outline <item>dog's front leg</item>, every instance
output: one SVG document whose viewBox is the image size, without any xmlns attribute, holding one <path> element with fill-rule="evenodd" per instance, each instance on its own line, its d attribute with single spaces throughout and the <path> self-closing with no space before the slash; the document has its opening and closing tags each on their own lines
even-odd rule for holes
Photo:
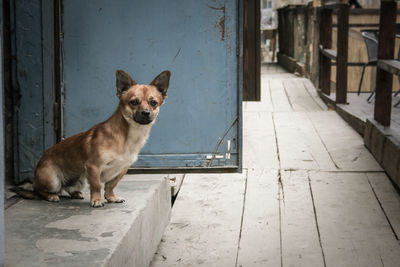
<svg viewBox="0 0 400 267">
<path fill-rule="evenodd" d="M 127 168 L 123 170 L 117 177 L 110 181 L 105 184 L 105 193 L 104 195 L 106 200 L 110 203 L 123 203 L 125 200 L 122 198 L 115 196 L 113 190 L 118 183 L 127 172 L 128 168 Z"/>
<path fill-rule="evenodd" d="M 104 206 L 104 204 L 101 198 L 101 183 L 100 178 L 101 170 L 95 165 L 87 165 L 87 176 L 88 182 L 90 186 L 90 190 L 91 206 L 94 207 L 100 207 Z"/>
</svg>

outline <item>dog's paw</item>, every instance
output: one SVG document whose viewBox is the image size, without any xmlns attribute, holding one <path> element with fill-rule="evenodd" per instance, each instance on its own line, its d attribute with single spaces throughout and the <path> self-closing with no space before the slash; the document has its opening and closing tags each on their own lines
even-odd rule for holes
<svg viewBox="0 0 400 267">
<path fill-rule="evenodd" d="M 108 203 L 124 203 L 125 201 L 125 199 L 118 197 L 114 196 L 112 197 L 108 197 L 106 198 Z"/>
<path fill-rule="evenodd" d="M 104 204 L 102 200 L 100 199 L 94 199 L 92 200 L 91 201 L 91 206 L 95 208 L 102 207 L 104 206 Z"/>
<path fill-rule="evenodd" d="M 83 192 L 77 191 L 70 194 L 70 195 L 72 199 L 84 199 L 84 197 L 82 193 Z"/>
<path fill-rule="evenodd" d="M 48 194 L 47 199 L 49 202 L 59 202 L 60 200 L 59 196 L 56 194 Z"/>
</svg>

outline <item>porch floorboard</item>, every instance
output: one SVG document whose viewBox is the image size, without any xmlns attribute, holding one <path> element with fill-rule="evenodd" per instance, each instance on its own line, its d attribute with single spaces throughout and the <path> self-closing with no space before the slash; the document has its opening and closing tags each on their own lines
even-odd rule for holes
<svg viewBox="0 0 400 267">
<path fill-rule="evenodd" d="M 243 102 L 243 174 L 187 174 L 173 208 L 171 220 L 150 266 L 353 266 L 397 266 L 400 261 L 400 197 L 381 167 L 365 147 L 362 139 L 335 111 L 329 110 L 321 100 L 310 81 L 285 72 L 278 65 L 269 65 L 262 68 L 261 102 Z"/>
</svg>

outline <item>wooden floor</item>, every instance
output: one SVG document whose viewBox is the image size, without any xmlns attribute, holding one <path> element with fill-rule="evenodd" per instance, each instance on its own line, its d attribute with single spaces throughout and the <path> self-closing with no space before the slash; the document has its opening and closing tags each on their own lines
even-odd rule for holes
<svg viewBox="0 0 400 267">
<path fill-rule="evenodd" d="M 329 111 L 320 99 L 310 81 L 285 72 L 276 65 L 269 65 L 262 68 L 262 102 L 243 102 L 243 164 L 244 170 L 242 174 L 187 174 L 172 211 L 171 222 L 153 259 L 152 266 L 324 266 L 400 266 L 400 198 L 380 166 L 364 147 L 362 138 L 333 111 Z"/>
</svg>

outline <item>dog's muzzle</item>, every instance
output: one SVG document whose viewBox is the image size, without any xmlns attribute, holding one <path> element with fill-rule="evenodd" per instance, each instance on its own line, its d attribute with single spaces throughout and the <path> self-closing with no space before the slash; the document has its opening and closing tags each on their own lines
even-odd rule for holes
<svg viewBox="0 0 400 267">
<path fill-rule="evenodd" d="M 147 110 L 141 110 L 137 111 L 133 119 L 134 119 L 134 121 L 138 123 L 143 125 L 151 123 L 153 120 L 152 112 L 146 109 Z"/>
</svg>

